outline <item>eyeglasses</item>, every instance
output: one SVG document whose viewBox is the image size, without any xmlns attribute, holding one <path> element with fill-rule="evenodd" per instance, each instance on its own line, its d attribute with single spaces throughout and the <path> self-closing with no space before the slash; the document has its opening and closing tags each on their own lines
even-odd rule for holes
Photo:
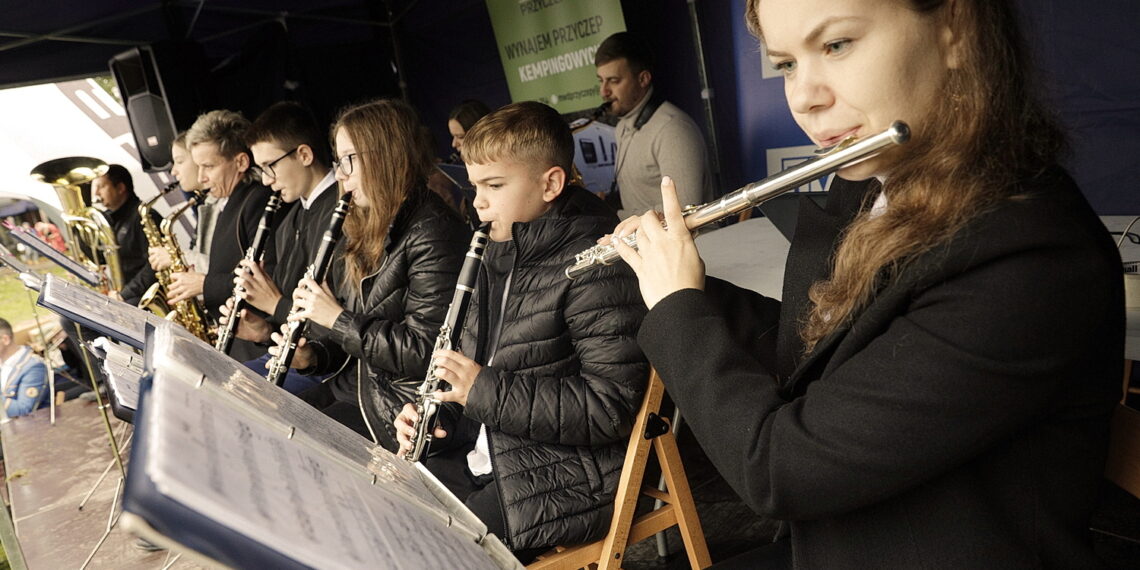
<svg viewBox="0 0 1140 570">
<path fill-rule="evenodd" d="M 351 175 L 354 170 L 354 160 L 361 151 L 350 153 L 345 155 L 339 159 L 334 159 L 332 162 L 334 169 L 340 170 L 340 172 L 347 176 Z"/>
<path fill-rule="evenodd" d="M 280 157 L 262 166 L 255 165 L 251 167 L 252 173 L 259 178 L 269 178 L 276 179 L 276 174 L 273 168 L 275 165 L 284 159 L 295 153 L 301 147 L 297 146 Z"/>
<path fill-rule="evenodd" d="M 339 159 L 333 159 L 332 162 L 334 170 L 338 169 L 346 176 L 353 174 L 355 160 L 359 154 L 374 152 L 370 150 L 359 150 L 345 155 Z"/>
</svg>

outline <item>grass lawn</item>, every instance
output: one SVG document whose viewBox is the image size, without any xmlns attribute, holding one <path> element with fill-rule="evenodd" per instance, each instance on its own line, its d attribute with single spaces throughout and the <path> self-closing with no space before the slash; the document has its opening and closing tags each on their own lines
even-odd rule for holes
<svg viewBox="0 0 1140 570">
<path fill-rule="evenodd" d="M 0 317 L 9 321 L 14 327 L 37 316 L 43 316 L 51 313 L 47 309 L 33 305 L 39 293 L 27 289 L 19 279 L 14 271 L 7 267 L 3 267 L 0 271 Z M 46 265 L 40 264 L 33 266 L 35 270 L 42 272 L 49 272 L 62 277 L 66 272 L 47 261 Z"/>
</svg>

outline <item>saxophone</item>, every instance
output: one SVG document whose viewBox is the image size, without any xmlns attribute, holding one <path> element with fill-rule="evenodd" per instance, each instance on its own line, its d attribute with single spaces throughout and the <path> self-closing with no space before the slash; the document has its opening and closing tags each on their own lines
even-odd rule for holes
<svg viewBox="0 0 1140 570">
<path fill-rule="evenodd" d="M 150 286 L 140 299 L 138 306 L 149 310 L 160 317 L 164 317 L 170 313 L 169 306 L 166 302 L 166 293 L 170 283 L 170 268 L 155 271 L 156 282 Z M 148 244 L 148 248 L 159 247 L 165 247 L 163 236 L 159 227 L 154 221 L 151 216 L 153 205 L 171 191 L 179 188 L 178 182 L 173 182 L 163 189 L 157 196 L 139 205 L 138 210 L 141 225 Z"/>
<path fill-rule="evenodd" d="M 815 179 L 878 154 L 887 146 L 904 144 L 909 140 L 910 130 L 906 123 L 896 120 L 888 129 L 861 140 L 847 139 L 835 146 L 817 150 L 817 156 L 762 180 L 754 182 L 727 194 L 718 200 L 685 209 L 684 220 L 687 229 L 693 230 L 717 221 L 781 195 Z M 575 263 L 567 268 L 565 273 L 568 278 L 573 279 L 595 268 L 611 264 L 620 257 L 615 246 L 611 244 L 601 244 L 590 248 L 576 255 Z M 636 234 L 632 233 L 622 238 L 623 242 L 636 249 Z"/>
<path fill-rule="evenodd" d="M 352 194 L 347 192 L 339 198 L 312 263 L 307 268 L 304 278 L 309 278 L 319 283 L 323 281 L 334 258 L 335 246 L 342 236 L 342 228 L 350 206 Z M 293 320 L 288 322 L 287 329 L 283 336 L 280 353 L 267 362 L 267 380 L 279 386 L 284 384 L 285 378 L 296 351 L 298 343 L 303 334 L 305 322 Z"/>
<path fill-rule="evenodd" d="M 434 359 L 436 352 L 443 350 L 450 350 L 456 345 L 469 305 L 471 295 L 474 289 L 488 239 L 489 224 L 484 224 L 475 231 L 459 274 L 455 291 L 434 345 L 425 378 L 417 390 L 416 410 L 419 418 L 412 427 L 417 431 L 411 440 L 412 446 L 403 457 L 410 462 L 415 462 L 420 460 L 431 441 L 435 415 L 441 402 L 432 395 L 439 387 L 441 380 L 436 374 Z"/>
<path fill-rule="evenodd" d="M 174 225 L 186 211 L 205 200 L 208 194 L 206 190 L 199 190 L 182 206 L 161 222 L 162 245 L 167 251 L 171 259 L 169 274 L 185 272 L 189 269 L 186 263 L 180 246 L 174 231 Z M 213 338 L 206 319 L 206 313 L 201 301 L 197 297 L 177 302 L 166 318 L 180 324 L 201 340 L 213 344 Z"/>
<path fill-rule="evenodd" d="M 279 190 L 272 194 L 266 205 L 251 245 L 245 253 L 244 260 L 256 262 L 261 259 L 269 237 L 273 233 L 270 227 L 274 215 L 282 203 L 281 194 Z M 233 307 L 225 326 L 219 328 L 218 337 L 214 348 L 224 353 L 228 354 L 232 346 L 240 319 L 240 313 L 247 305 L 246 301 L 240 296 L 241 288 L 235 284 L 231 298 L 233 299 Z"/>
</svg>

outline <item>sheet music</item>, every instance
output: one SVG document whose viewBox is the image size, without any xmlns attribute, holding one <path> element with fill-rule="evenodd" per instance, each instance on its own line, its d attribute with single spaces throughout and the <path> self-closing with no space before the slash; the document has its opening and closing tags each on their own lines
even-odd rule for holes
<svg viewBox="0 0 1140 570">
<path fill-rule="evenodd" d="M 47 274 L 37 303 L 101 334 L 139 349 L 143 348 L 146 322 L 150 322 L 158 326 L 166 324 L 164 320 L 153 314 L 123 302 L 114 300 L 82 286 L 70 283 L 51 274 Z"/>
<path fill-rule="evenodd" d="M 139 396 L 139 386 L 142 375 L 138 372 L 106 360 L 103 364 L 103 368 L 110 386 L 112 395 L 119 406 L 133 411 L 137 409 Z"/>
<path fill-rule="evenodd" d="M 91 343 L 105 354 L 101 365 L 107 377 L 112 395 L 119 406 L 133 411 L 137 409 L 139 394 L 139 385 L 143 373 L 142 356 L 127 347 L 118 344 L 103 337 L 99 337 Z"/>
<path fill-rule="evenodd" d="M 65 255 L 46 243 L 34 232 L 21 227 L 12 227 L 8 229 L 13 238 L 33 249 L 42 256 L 47 258 L 75 276 L 92 286 L 99 286 L 102 280 L 100 275 Z"/>
<path fill-rule="evenodd" d="M 368 474 L 428 509 L 439 509 L 440 501 L 423 483 L 424 476 L 413 465 L 394 456 L 345 426 L 329 420 L 323 413 L 271 383 L 181 328 L 168 324 L 156 330 L 154 347 L 148 348 L 155 362 L 156 382 L 171 381 L 202 385 L 201 389 L 209 391 L 239 407 L 246 413 L 256 414 L 260 420 L 282 434 L 292 433 L 292 439 L 324 452 L 347 469 Z M 463 514 L 462 524 L 475 536 L 482 536 L 487 531 L 484 525 L 468 512 Z"/>
<path fill-rule="evenodd" d="M 396 568 L 492 568 L 496 567 L 473 539 L 449 529 L 437 518 L 380 483 L 375 485 L 363 472 L 347 470 L 322 453 L 289 438 L 210 390 L 197 389 L 188 383 L 156 380 L 148 399 L 147 425 L 148 439 L 145 470 L 161 493 L 184 505 L 189 505 L 221 524 L 265 544 L 303 564 L 324 568 L 363 568 L 381 564 Z"/>
</svg>

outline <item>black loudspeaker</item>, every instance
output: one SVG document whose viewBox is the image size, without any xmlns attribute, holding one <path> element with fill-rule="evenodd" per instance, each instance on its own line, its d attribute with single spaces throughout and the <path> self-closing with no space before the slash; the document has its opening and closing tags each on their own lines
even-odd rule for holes
<svg viewBox="0 0 1140 570">
<path fill-rule="evenodd" d="M 177 133 L 190 127 L 198 114 L 210 109 L 211 98 L 206 88 L 208 84 L 204 57 L 199 46 L 191 43 L 179 42 L 136 47 L 115 56 L 109 62 L 110 70 L 115 80 L 125 107 L 143 169 L 148 172 L 168 170 L 172 166 L 171 145 Z"/>
</svg>

